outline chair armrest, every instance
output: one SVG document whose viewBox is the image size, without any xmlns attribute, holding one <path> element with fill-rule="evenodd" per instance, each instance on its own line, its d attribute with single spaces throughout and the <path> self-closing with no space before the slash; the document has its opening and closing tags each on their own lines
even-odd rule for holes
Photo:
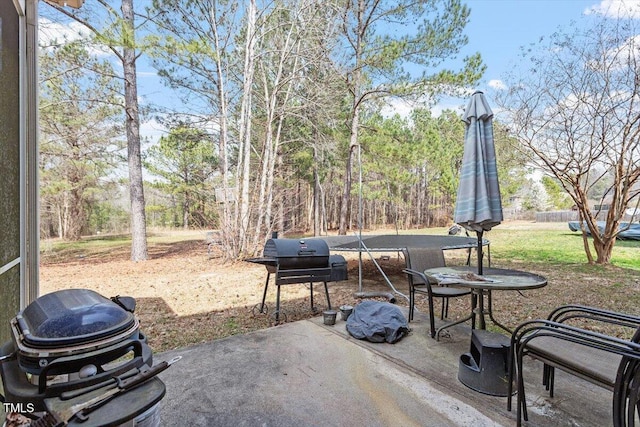
<svg viewBox="0 0 640 427">
<path fill-rule="evenodd" d="M 403 272 L 412 275 L 417 276 L 423 279 L 427 279 L 426 275 L 423 272 L 416 270 L 408 268 L 405 268 L 401 271 Z"/>
<path fill-rule="evenodd" d="M 537 338 L 544 337 L 552 337 L 569 341 L 579 344 L 624 356 L 634 359 L 640 360 L 640 344 L 635 342 L 580 328 L 562 323 L 549 320 L 532 320 L 521 324 L 512 332 L 511 345 L 512 351 L 517 352 L 529 343 Z"/>
<path fill-rule="evenodd" d="M 593 307 L 578 305 L 565 305 L 557 308 L 550 313 L 547 319 L 554 322 L 563 323 L 571 319 L 581 318 L 637 329 L 640 325 L 640 317 L 618 312 Z"/>
<path fill-rule="evenodd" d="M 401 271 L 409 275 L 410 280 L 409 281 L 411 287 L 418 286 L 425 286 L 430 283 L 428 278 L 423 272 L 416 270 L 408 268 L 406 268 Z M 417 277 L 422 281 L 416 285 L 414 285 L 413 278 L 411 276 Z"/>
</svg>

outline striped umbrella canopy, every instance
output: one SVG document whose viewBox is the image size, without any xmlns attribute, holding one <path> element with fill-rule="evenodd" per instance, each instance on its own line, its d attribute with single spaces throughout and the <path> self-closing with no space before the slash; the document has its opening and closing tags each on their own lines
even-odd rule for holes
<svg viewBox="0 0 640 427">
<path fill-rule="evenodd" d="M 454 217 L 454 221 L 468 230 L 477 232 L 478 238 L 478 273 L 482 275 L 482 233 L 491 229 L 503 220 L 502 209 L 497 170 L 492 121 L 493 113 L 482 92 L 478 91 L 471 96 L 462 119 L 466 124 L 463 159 L 460 174 Z"/>
</svg>

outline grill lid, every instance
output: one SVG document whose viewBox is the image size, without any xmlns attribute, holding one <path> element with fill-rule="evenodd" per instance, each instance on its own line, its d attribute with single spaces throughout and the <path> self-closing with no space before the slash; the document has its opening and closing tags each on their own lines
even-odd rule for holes
<svg viewBox="0 0 640 427">
<path fill-rule="evenodd" d="M 266 243 L 263 252 L 264 258 L 271 258 L 277 260 L 277 265 L 280 270 L 285 269 L 298 269 L 325 268 L 329 268 L 329 249 L 327 243 L 321 239 L 277 239 L 269 239 Z M 273 268 L 267 264 L 267 269 Z"/>
<path fill-rule="evenodd" d="M 24 344 L 36 347 L 59 347 L 98 340 L 111 336 L 132 326 L 135 322 L 134 315 L 115 302 L 93 291 L 86 289 L 71 289 L 58 291 L 39 297 L 16 316 L 15 320 L 20 330 L 21 338 Z"/>
<path fill-rule="evenodd" d="M 265 257 L 277 258 L 292 257 L 326 257 L 328 260 L 329 254 L 329 249 L 327 243 L 321 239 L 269 239 L 264 246 L 263 255 Z"/>
</svg>

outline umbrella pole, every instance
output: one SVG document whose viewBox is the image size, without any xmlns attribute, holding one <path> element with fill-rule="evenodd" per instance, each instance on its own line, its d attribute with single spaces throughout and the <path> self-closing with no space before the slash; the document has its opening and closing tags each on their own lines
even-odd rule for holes
<svg viewBox="0 0 640 427">
<path fill-rule="evenodd" d="M 363 218 L 363 192 L 362 188 L 363 184 L 362 179 L 362 169 L 361 146 L 359 142 L 357 146 L 358 149 L 357 154 L 357 158 L 359 167 L 358 176 L 359 181 L 358 198 L 358 228 L 359 250 L 359 278 L 358 276 L 359 291 L 362 292 L 363 271 L 362 254 L 364 245 L 362 240 Z"/>
<path fill-rule="evenodd" d="M 478 262 L 477 267 L 478 265 L 478 274 L 481 275 L 483 274 L 483 231 L 478 231 L 477 234 L 477 246 Z"/>
<path fill-rule="evenodd" d="M 478 308 L 477 306 L 478 314 L 479 328 L 483 331 L 486 327 L 484 316 L 484 290 L 479 288 L 478 297 Z M 478 257 L 478 275 L 483 275 L 483 247 L 482 243 L 483 239 L 483 231 L 477 231 L 477 241 L 478 247 L 477 251 Z"/>
</svg>

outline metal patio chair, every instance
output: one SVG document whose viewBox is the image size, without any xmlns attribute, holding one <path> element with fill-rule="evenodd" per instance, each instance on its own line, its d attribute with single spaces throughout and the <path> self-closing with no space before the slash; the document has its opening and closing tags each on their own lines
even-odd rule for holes
<svg viewBox="0 0 640 427">
<path fill-rule="evenodd" d="M 523 359 L 526 355 L 543 362 L 543 377 L 542 382 L 552 398 L 554 394 L 554 377 L 556 368 L 607 389 L 613 391 L 612 408 L 614 426 L 634 426 L 640 411 L 640 317 L 596 308 L 577 305 L 567 305 L 554 309 L 546 320 L 535 320 L 524 322 L 515 329 L 512 335 L 508 365 L 509 375 L 509 388 L 507 409 L 511 411 L 514 376 L 517 381 L 517 426 L 521 425 L 523 419 L 528 421 L 523 373 Z M 582 328 L 587 322 L 593 325 L 605 323 L 621 326 L 631 338 L 627 340 Z M 576 326 L 577 319 L 581 327 Z"/>
<path fill-rule="evenodd" d="M 429 279 L 424 273 L 426 269 L 446 266 L 443 251 L 440 249 L 424 248 L 406 248 L 403 252 L 405 258 L 406 268 L 402 271 L 408 275 L 409 289 L 409 322 L 413 321 L 415 298 L 415 293 L 421 293 L 427 295 L 429 307 L 430 333 L 432 338 L 439 338 L 439 333 L 443 328 L 435 330 L 434 307 L 433 298 L 442 298 L 441 314 L 440 318 L 442 320 L 448 317 L 448 302 L 449 298 L 455 298 L 472 294 L 470 289 L 464 289 L 453 287 L 441 286 Z"/>
</svg>

